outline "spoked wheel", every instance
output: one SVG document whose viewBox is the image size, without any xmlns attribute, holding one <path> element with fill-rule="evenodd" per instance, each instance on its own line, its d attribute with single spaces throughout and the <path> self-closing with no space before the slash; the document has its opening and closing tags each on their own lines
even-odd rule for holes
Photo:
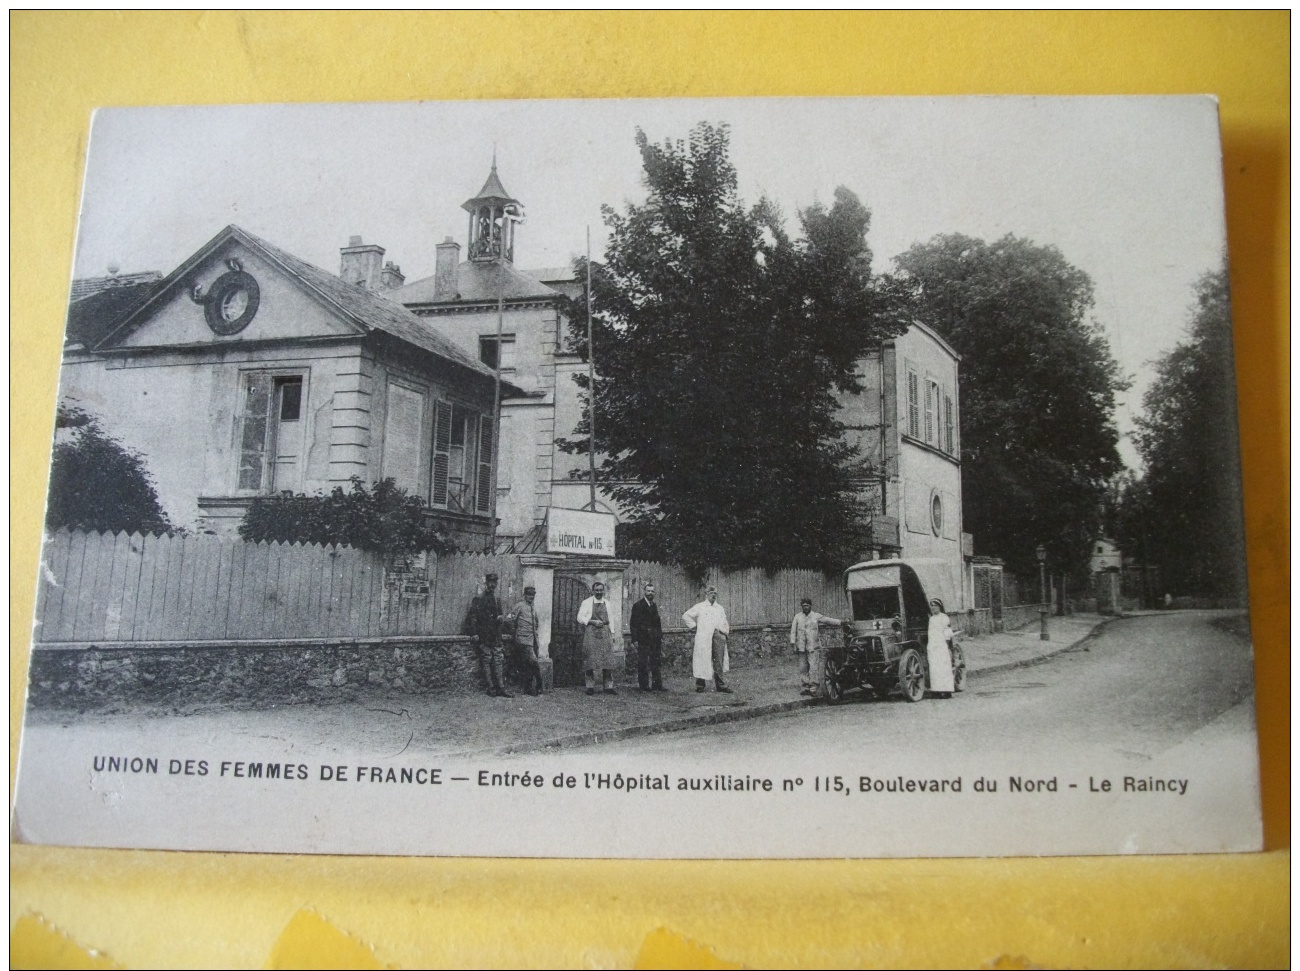
<svg viewBox="0 0 1300 971">
<path fill-rule="evenodd" d="M 925 674 L 924 665 L 919 653 L 915 649 L 909 648 L 900 656 L 898 681 L 900 690 L 909 702 L 919 702 L 925 697 Z"/>
<path fill-rule="evenodd" d="M 965 690 L 967 674 L 966 664 L 963 651 L 960 646 L 954 643 L 951 647 L 953 663 L 953 679 L 955 692 L 961 692 Z"/>
<path fill-rule="evenodd" d="M 825 699 L 831 704 L 838 704 L 843 700 L 844 688 L 842 680 L 843 676 L 843 666 L 842 659 L 834 655 L 830 655 L 826 658 L 824 666 L 822 692 Z"/>
</svg>

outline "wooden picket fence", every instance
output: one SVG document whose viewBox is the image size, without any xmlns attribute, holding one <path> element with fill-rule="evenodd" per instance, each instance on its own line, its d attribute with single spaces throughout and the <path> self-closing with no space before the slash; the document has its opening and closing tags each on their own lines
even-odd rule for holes
<svg viewBox="0 0 1300 971">
<path fill-rule="evenodd" d="M 502 597 L 516 595 L 520 585 L 519 558 L 508 555 L 458 554 L 440 557 L 430 553 L 413 571 L 389 571 L 378 554 L 346 547 L 246 542 L 209 535 L 165 536 L 60 531 L 45 536 L 37 604 L 35 640 L 42 643 L 336 639 L 460 633 L 470 602 L 488 571 L 500 574 Z"/>
<path fill-rule="evenodd" d="M 37 603 L 35 641 L 46 644 L 173 642 L 216 642 L 313 639 L 341 640 L 397 636 L 461 634 L 469 605 L 489 571 L 500 575 L 500 601 L 513 604 L 523 593 L 520 556 L 458 553 L 439 557 L 431 553 L 404 570 L 386 564 L 378 554 L 343 546 L 255 543 L 204 534 L 177 536 L 59 531 L 45 536 Z M 788 625 L 803 596 L 811 596 L 819 613 L 841 617 L 847 609 L 840 579 L 811 571 L 787 570 L 770 575 L 760 569 L 709 573 L 732 625 Z M 633 561 L 627 570 L 624 590 L 628 605 L 640 596 L 646 580 L 654 579 L 666 627 L 681 626 L 681 614 L 704 597 L 704 588 L 675 565 Z"/>
<path fill-rule="evenodd" d="M 815 610 L 827 616 L 844 618 L 849 610 L 840 576 L 828 577 L 817 571 L 805 570 L 785 570 L 770 574 L 758 568 L 738 571 L 711 570 L 704 585 L 694 582 L 680 566 L 633 560 L 625 575 L 625 589 L 629 603 L 638 598 L 646 581 L 653 580 L 664 624 L 669 627 L 683 626 L 682 613 L 704 598 L 707 583 L 718 588 L 718 601 L 726 610 L 731 625 L 789 625 L 802 597 L 812 597 Z"/>
</svg>

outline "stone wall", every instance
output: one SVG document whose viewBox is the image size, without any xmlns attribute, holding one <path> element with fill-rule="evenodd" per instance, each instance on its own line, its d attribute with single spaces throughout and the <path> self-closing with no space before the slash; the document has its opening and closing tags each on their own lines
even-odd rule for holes
<svg viewBox="0 0 1300 971">
<path fill-rule="evenodd" d="M 478 653 L 467 637 L 431 637 L 344 644 L 185 644 L 90 647 L 80 649 L 35 647 L 31 655 L 28 701 L 33 707 L 91 710 L 133 702 L 160 705 L 217 704 L 227 708 L 260 708 L 303 703 L 326 704 L 353 700 L 368 690 L 389 690 L 423 694 L 453 691 L 481 691 L 486 688 Z"/>
</svg>

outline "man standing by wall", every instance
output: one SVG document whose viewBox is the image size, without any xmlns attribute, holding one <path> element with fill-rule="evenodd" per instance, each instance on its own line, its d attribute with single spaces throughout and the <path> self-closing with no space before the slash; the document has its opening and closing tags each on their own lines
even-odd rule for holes
<svg viewBox="0 0 1300 971">
<path fill-rule="evenodd" d="M 605 586 L 600 580 L 592 584 L 593 596 L 584 600 L 579 609 L 577 621 L 584 630 L 582 646 L 586 689 L 586 695 L 594 695 L 596 671 L 600 672 L 603 685 L 603 693 L 611 695 L 618 694 L 613 684 L 612 670 L 613 664 L 613 646 L 608 605 L 605 599 Z"/>
<path fill-rule="evenodd" d="M 639 687 L 641 691 L 664 691 L 661 672 L 662 658 L 662 626 L 655 598 L 655 587 L 653 582 L 645 582 L 643 597 L 633 605 L 630 618 L 630 632 L 633 645 L 637 652 Z"/>
<path fill-rule="evenodd" d="M 717 587 L 708 586 L 706 600 L 696 604 L 682 616 L 687 627 L 695 631 L 692 669 L 696 682 L 696 692 L 704 692 L 708 678 L 713 678 L 716 692 L 733 693 L 724 683 L 721 675 L 729 671 L 729 658 L 727 648 L 728 623 L 725 610 L 717 601 Z"/>
<path fill-rule="evenodd" d="M 823 673 L 819 625 L 823 623 L 839 626 L 844 622 L 838 619 L 826 617 L 813 611 L 811 598 L 804 597 L 801 601 L 801 609 L 793 618 L 790 633 L 790 642 L 799 659 L 799 671 L 801 679 L 801 694 L 816 697 L 820 696 Z"/>
<path fill-rule="evenodd" d="M 543 689 L 543 679 L 539 662 L 540 645 L 538 639 L 539 624 L 534 604 L 537 589 L 532 585 L 524 587 L 523 598 L 512 610 L 506 622 L 513 635 L 515 660 L 522 684 L 530 695 L 539 695 Z"/>
<path fill-rule="evenodd" d="M 514 697 L 505 684 L 503 669 L 504 656 L 501 638 L 501 627 L 503 619 L 496 595 L 497 574 L 491 572 L 485 576 L 485 590 L 475 597 L 471 605 L 469 616 L 470 631 L 478 643 L 487 671 L 489 696 Z"/>
</svg>

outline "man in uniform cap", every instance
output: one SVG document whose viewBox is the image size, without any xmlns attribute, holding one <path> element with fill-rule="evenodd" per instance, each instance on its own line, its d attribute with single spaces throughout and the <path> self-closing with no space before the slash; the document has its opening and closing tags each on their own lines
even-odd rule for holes
<svg viewBox="0 0 1300 971">
<path fill-rule="evenodd" d="M 538 695 L 543 691 L 543 679 L 539 661 L 538 618 L 534 605 L 536 590 L 535 586 L 529 585 L 524 588 L 522 600 L 516 604 L 506 619 L 506 623 L 513 636 L 515 662 L 522 685 L 529 694 Z"/>
<path fill-rule="evenodd" d="M 496 595 L 498 575 L 492 572 L 485 575 L 485 589 L 472 600 L 468 621 L 470 631 L 479 646 L 487 671 L 489 696 L 513 697 L 505 683 L 503 667 L 504 657 L 501 635 L 501 629 L 503 618 Z"/>
</svg>

